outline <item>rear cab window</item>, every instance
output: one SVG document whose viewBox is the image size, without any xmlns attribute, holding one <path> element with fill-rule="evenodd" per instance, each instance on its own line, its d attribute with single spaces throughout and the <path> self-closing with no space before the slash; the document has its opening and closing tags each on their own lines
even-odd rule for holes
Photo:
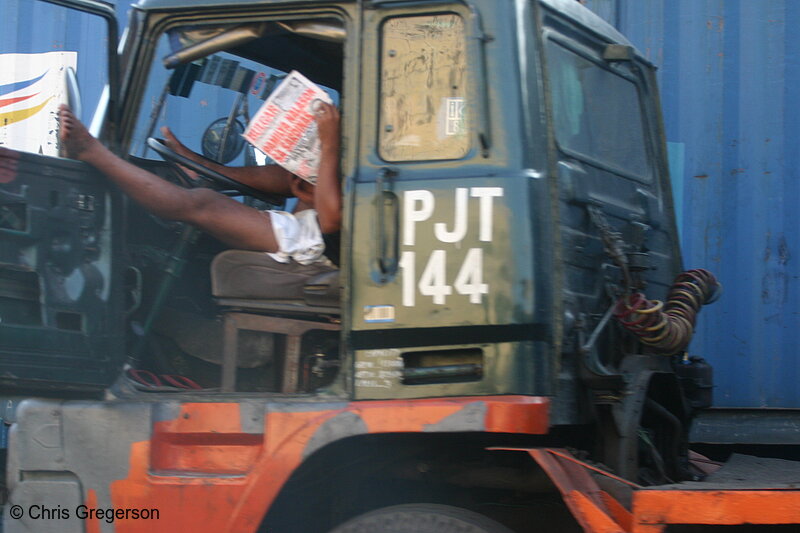
<svg viewBox="0 0 800 533">
<path fill-rule="evenodd" d="M 461 159 L 470 151 L 470 141 L 467 112 L 467 93 L 466 42 L 464 21 L 459 15 L 446 13 L 429 15 L 387 18 L 382 27 L 381 38 L 381 59 L 379 156 L 384 160 L 393 162 Z"/>
</svg>

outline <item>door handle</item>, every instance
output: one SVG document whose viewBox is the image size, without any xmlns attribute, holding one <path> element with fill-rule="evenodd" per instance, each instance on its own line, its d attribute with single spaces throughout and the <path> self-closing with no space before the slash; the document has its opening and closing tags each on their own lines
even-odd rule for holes
<svg viewBox="0 0 800 533">
<path fill-rule="evenodd" d="M 391 280 L 396 274 L 399 266 L 398 253 L 399 216 L 398 199 L 393 191 L 394 179 L 398 174 L 396 170 L 384 167 L 379 170 L 376 180 L 376 188 L 374 200 L 376 226 L 375 231 L 375 258 L 373 272 L 373 279 L 380 284 L 384 284 Z"/>
</svg>

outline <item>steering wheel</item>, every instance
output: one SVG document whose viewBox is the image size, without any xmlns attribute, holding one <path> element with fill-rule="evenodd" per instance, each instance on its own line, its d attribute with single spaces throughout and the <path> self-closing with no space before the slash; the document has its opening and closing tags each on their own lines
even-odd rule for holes
<svg viewBox="0 0 800 533">
<path fill-rule="evenodd" d="M 147 139 L 147 145 L 169 163 L 186 167 L 197 173 L 199 176 L 212 185 L 223 190 L 228 190 L 232 189 L 242 194 L 253 197 L 271 204 L 278 205 L 282 204 L 284 200 L 283 198 L 266 193 L 233 179 L 207 167 L 179 154 L 167 146 L 158 139 L 151 137 Z"/>
</svg>

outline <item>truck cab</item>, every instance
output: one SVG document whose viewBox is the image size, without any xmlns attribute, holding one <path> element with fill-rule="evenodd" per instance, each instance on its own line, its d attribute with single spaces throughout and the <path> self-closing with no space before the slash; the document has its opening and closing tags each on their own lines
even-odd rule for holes
<svg viewBox="0 0 800 533">
<path fill-rule="evenodd" d="M 342 114 L 341 182 L 344 204 L 339 267 L 303 277 L 302 269 L 275 271 L 261 253 L 231 250 L 191 227 L 160 219 L 131 202 L 91 166 L 68 158 L 1 147 L 0 382 L 13 398 L 32 397 L 11 414 L 10 501 L 23 502 L 37 491 L 108 507 L 177 503 L 184 493 L 199 501 L 237 501 L 228 514 L 195 509 L 191 517 L 174 515 L 158 523 L 252 532 L 260 526 L 290 531 L 326 491 L 315 491 L 307 502 L 292 495 L 331 464 L 350 464 L 349 449 L 376 460 L 398 494 L 415 493 L 427 463 L 441 466 L 436 483 L 453 483 L 454 471 L 486 460 L 486 446 L 553 445 L 575 447 L 634 483 L 660 483 L 687 477 L 685 439 L 692 408 L 676 371 L 682 353 L 661 354 L 615 325 L 611 318 L 622 289 L 634 288 L 662 300 L 681 267 L 654 68 L 620 33 L 573 0 L 428 1 L 141 0 L 133 5 L 118 49 L 113 9 L 98 0 L 57 0 L 49 8 L 99 21 L 108 28 L 101 64 L 108 77 L 91 124 L 93 133 L 127 161 L 185 187 L 207 186 L 260 210 L 290 210 L 292 199 L 261 194 L 196 168 L 194 177 L 158 138 L 166 125 L 192 150 L 228 166 L 269 165 L 271 160 L 245 143 L 240 135 L 257 109 L 289 72 L 297 70 L 328 92 Z M 380 483 L 361 466 L 348 483 L 348 504 L 325 502 L 307 531 L 324 531 L 385 501 L 376 494 Z M 502 455 L 461 489 L 533 491 L 534 481 L 497 482 L 497 475 L 517 461 Z M 68 83 L 67 98 L 87 110 L 95 104 Z M 60 428 L 53 442 L 37 438 L 44 427 Z M 116 528 L 132 532 L 146 523 L 122 520 Z M 109 468 L 92 475 L 95 459 Z M 443 457 L 460 446 L 452 465 Z M 6 519 L 11 532 L 23 522 Z M 395 452 L 403 461 L 382 463 Z"/>
</svg>

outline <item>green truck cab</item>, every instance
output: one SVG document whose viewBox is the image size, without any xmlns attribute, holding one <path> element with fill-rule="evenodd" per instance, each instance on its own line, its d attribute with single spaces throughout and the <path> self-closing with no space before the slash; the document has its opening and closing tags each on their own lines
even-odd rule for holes
<svg viewBox="0 0 800 533">
<path fill-rule="evenodd" d="M 344 211 L 339 278 L 312 281 L 291 297 L 263 298 L 270 281 L 259 277 L 258 253 L 231 252 L 198 231 L 148 215 L 88 165 L 72 160 L 3 149 L 4 176 L 0 183 L 0 281 L 0 384 L 15 397 L 81 398 L 62 404 L 52 399 L 27 402 L 9 419 L 17 422 L 15 442 L 27 442 L 53 404 L 138 410 L 184 402 L 318 405 L 470 398 L 529 398 L 545 406 L 544 431 L 516 435 L 505 425 L 493 433 L 467 415 L 445 433 L 482 434 L 482 444 L 545 442 L 582 449 L 627 479 L 656 482 L 686 474 L 685 437 L 691 409 L 676 370 L 680 354 L 657 354 L 611 321 L 623 276 L 652 299 L 664 299 L 681 266 L 654 68 L 621 34 L 573 0 L 481 0 L 423 1 L 141 0 L 133 5 L 127 30 L 117 51 L 113 9 L 97 0 L 52 0 L 56 4 L 108 21 L 108 85 L 93 121 L 93 132 L 120 156 L 178 184 L 175 166 L 156 153 L 159 126 L 169 125 L 190 148 L 231 166 L 270 163 L 240 139 L 243 127 L 276 83 L 291 70 L 297 70 L 329 92 L 343 114 L 341 166 Z M 131 370 L 185 376 L 201 385 L 197 391 L 154 386 L 131 379 Z M 244 194 L 232 186 L 209 185 L 260 209 L 284 209 L 285 199 Z M 82 422 L 63 413 L 62 424 Z M 16 457 L 15 476 L 27 459 Z"/>
</svg>

